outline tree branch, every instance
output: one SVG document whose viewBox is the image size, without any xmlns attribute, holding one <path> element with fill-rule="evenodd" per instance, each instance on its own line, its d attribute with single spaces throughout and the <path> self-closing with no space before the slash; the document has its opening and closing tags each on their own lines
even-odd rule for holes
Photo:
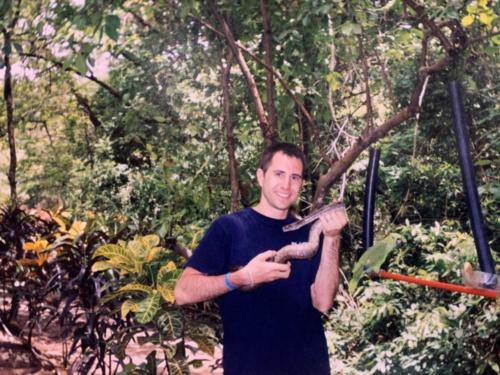
<svg viewBox="0 0 500 375">
<path fill-rule="evenodd" d="M 234 125 L 232 121 L 229 90 L 230 78 L 230 72 L 234 59 L 232 52 L 229 50 L 227 54 L 226 65 L 221 60 L 221 84 L 223 100 L 223 123 L 226 134 L 226 146 L 229 162 L 229 173 L 231 188 L 231 211 L 236 212 L 240 207 L 239 203 L 240 191 L 237 175 L 237 163 L 235 155 L 235 142 L 233 129 Z"/>
<path fill-rule="evenodd" d="M 268 5 L 268 0 L 260 0 L 260 9 L 263 21 L 263 42 L 265 53 L 264 59 L 267 65 L 272 66 L 272 34 L 269 16 L 267 11 Z M 266 70 L 266 85 L 267 107 L 268 118 L 270 127 L 275 128 L 277 120 L 276 115 L 275 100 L 274 102 L 275 88 L 273 71 L 269 70 Z"/>
<path fill-rule="evenodd" d="M 369 75 L 367 59 L 365 52 L 364 44 L 363 43 L 362 36 L 358 36 L 358 43 L 360 51 L 362 63 L 363 78 L 365 89 L 365 102 L 367 110 L 366 111 L 366 123 L 364 133 L 366 133 L 373 129 L 374 125 L 373 120 L 373 110 L 372 101 L 369 82 Z"/>
<path fill-rule="evenodd" d="M 9 50 L 11 50 L 12 41 L 11 38 L 11 31 L 4 28 L 2 30 L 4 38 L 4 54 L 3 59 L 5 67 L 4 76 L 3 96 L 6 104 L 7 130 L 7 135 L 9 147 L 9 154 L 10 158 L 9 162 L 8 179 L 10 190 L 10 197 L 13 205 L 17 207 L 17 186 L 16 177 L 17 161 L 16 150 L 15 133 L 14 110 L 14 104 L 12 88 L 12 80 L 10 56 Z M 10 26 L 15 26 L 15 24 Z"/>
<path fill-rule="evenodd" d="M 93 111 L 89 104 L 87 99 L 73 90 L 73 93 L 77 100 L 78 105 L 81 107 L 84 112 L 89 118 L 89 119 L 94 126 L 95 128 L 99 128 L 102 124 L 95 113 Z"/>
<path fill-rule="evenodd" d="M 93 75 L 92 71 L 87 75 L 81 74 L 79 71 L 72 67 L 65 67 L 63 63 L 54 59 L 52 59 L 42 55 L 34 53 L 20 53 L 20 56 L 28 57 L 38 59 L 49 62 L 60 68 L 64 70 L 75 74 L 81 77 L 89 80 L 97 84 L 110 93 L 112 96 L 121 101 L 123 100 L 122 94 L 113 89 L 113 88 Z"/>
<path fill-rule="evenodd" d="M 387 66 L 385 61 L 381 59 L 378 53 L 376 48 L 374 48 L 374 53 L 381 70 L 383 80 L 385 85 L 385 90 L 386 88 L 393 109 L 396 108 L 396 103 L 395 98 L 393 93 L 392 84 L 389 78 L 389 75 L 387 71 Z"/>
<path fill-rule="evenodd" d="M 425 26 L 431 30 L 433 35 L 440 40 L 441 43 L 447 54 L 452 55 L 455 53 L 455 49 L 451 42 L 448 39 L 441 30 L 439 26 L 434 22 L 427 17 L 426 11 L 424 7 L 420 5 L 418 5 L 415 1 L 411 0 L 403 0 L 403 2 L 413 9 L 419 18 Z"/>
<path fill-rule="evenodd" d="M 257 115 L 264 139 L 268 145 L 274 142 L 276 135 L 275 129 L 271 128 L 267 117 L 253 76 L 240 50 L 237 45 L 233 34 L 229 27 L 229 25 L 219 11 L 215 0 L 208 0 L 208 4 L 211 12 L 217 19 L 223 30 L 223 34 L 237 61 L 246 80 L 256 109 Z"/>
</svg>

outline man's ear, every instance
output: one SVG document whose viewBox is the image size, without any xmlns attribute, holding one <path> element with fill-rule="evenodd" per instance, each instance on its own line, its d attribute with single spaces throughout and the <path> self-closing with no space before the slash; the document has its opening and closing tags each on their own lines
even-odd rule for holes
<svg viewBox="0 0 500 375">
<path fill-rule="evenodd" d="M 263 186 L 264 173 L 266 173 L 262 170 L 264 169 L 258 168 L 256 174 L 258 182 L 261 187 Z"/>
</svg>

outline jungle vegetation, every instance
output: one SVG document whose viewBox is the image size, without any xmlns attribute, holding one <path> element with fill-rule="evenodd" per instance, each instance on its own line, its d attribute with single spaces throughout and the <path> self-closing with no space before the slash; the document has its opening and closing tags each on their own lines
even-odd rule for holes
<svg viewBox="0 0 500 375">
<path fill-rule="evenodd" d="M 296 143 L 304 149 L 308 160 L 305 188 L 295 210 L 302 215 L 333 200 L 343 199 L 351 221 L 343 237 L 342 267 L 344 282 L 325 323 L 334 374 L 500 374 L 500 319 L 496 300 L 364 277 L 353 292 L 346 289 L 356 262 L 364 250 L 361 244 L 363 200 L 369 148 L 378 148 L 381 153 L 375 217 L 375 243 L 397 233 L 398 245 L 383 263 L 386 270 L 460 284 L 464 261 L 478 266 L 461 179 L 447 87 L 451 80 L 461 84 L 479 195 L 493 258 L 498 263 L 500 182 L 498 176 L 499 154 L 499 4 L 497 0 L 448 1 L 434 0 L 253 0 L 249 1 L 197 0 L 0 0 L 2 98 L 0 108 L 0 329 L 19 335 L 29 344 L 33 329 L 56 322 L 66 329 L 68 341 L 67 366 L 74 373 L 153 373 L 160 364 L 174 374 L 184 374 L 201 363 L 187 359 L 193 349 L 211 354 L 223 335 L 214 304 L 207 303 L 180 309 L 175 305 L 172 291 L 182 267 L 213 218 L 257 203 L 259 190 L 254 177 L 261 148 L 278 140 Z M 126 350 L 129 341 L 137 337 L 158 346 L 145 363 L 130 363 Z M 21 327 L 16 319 L 21 305 L 28 306 L 29 320 Z"/>
</svg>

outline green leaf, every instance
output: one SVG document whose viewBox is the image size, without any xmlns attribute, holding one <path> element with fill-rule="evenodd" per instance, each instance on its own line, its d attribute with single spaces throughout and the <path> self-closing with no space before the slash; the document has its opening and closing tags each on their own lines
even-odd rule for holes
<svg viewBox="0 0 500 375">
<path fill-rule="evenodd" d="M 170 303 L 174 303 L 175 299 L 174 294 L 174 290 L 176 281 L 181 271 L 176 269 L 175 268 L 175 264 L 172 262 L 170 262 L 166 265 L 162 266 L 158 272 L 157 277 L 157 288 L 161 295 L 166 301 Z"/>
<path fill-rule="evenodd" d="M 352 24 L 352 32 L 357 35 L 360 35 L 362 33 L 362 29 L 360 25 L 358 24 Z"/>
<path fill-rule="evenodd" d="M 160 295 L 157 291 L 153 291 L 151 295 L 147 297 L 140 302 L 139 302 L 137 311 L 135 315 L 135 318 L 139 323 L 144 324 L 149 323 L 154 317 L 160 308 Z"/>
<path fill-rule="evenodd" d="M 83 55 L 79 54 L 77 55 L 76 56 L 74 62 L 76 70 L 82 75 L 85 75 L 87 72 L 88 68 L 86 63 L 86 59 Z"/>
<path fill-rule="evenodd" d="M 215 350 L 214 340 L 215 334 L 214 329 L 204 324 L 197 327 L 194 331 L 189 333 L 189 337 L 197 344 L 202 351 L 213 357 Z"/>
<path fill-rule="evenodd" d="M 169 360 L 169 373 L 172 375 L 189 375 L 189 369 L 187 365 L 184 361 L 180 360 L 178 360 L 174 358 L 174 359 Z"/>
<path fill-rule="evenodd" d="M 134 272 L 135 268 L 134 260 L 129 251 L 129 250 L 121 246 L 114 244 L 107 244 L 97 248 L 92 257 L 92 258 L 96 258 L 100 256 L 107 258 L 112 265 L 116 268 L 122 271 L 130 272 Z"/>
<path fill-rule="evenodd" d="M 326 79 L 329 85 L 331 91 L 336 91 L 342 88 L 343 78 L 341 73 L 333 71 L 326 75 Z"/>
<path fill-rule="evenodd" d="M 84 30 L 87 24 L 87 19 L 81 15 L 75 15 L 72 20 L 72 23 L 80 30 Z"/>
<path fill-rule="evenodd" d="M 116 267 L 111 262 L 107 261 L 99 261 L 95 263 L 94 263 L 91 268 L 92 272 L 96 272 L 103 271 L 114 268 Z"/>
<path fill-rule="evenodd" d="M 118 16 L 114 15 L 107 15 L 105 19 L 104 31 L 108 37 L 116 42 L 117 41 L 118 41 L 119 36 L 120 20 Z"/>
<path fill-rule="evenodd" d="M 137 312 L 139 309 L 139 305 L 138 301 L 134 300 L 127 300 L 123 302 L 121 306 L 121 318 L 124 319 L 125 319 L 128 313 L 131 312 Z"/>
<path fill-rule="evenodd" d="M 146 362 L 147 362 L 145 370 L 146 370 L 148 374 L 155 375 L 156 375 L 157 364 L 156 357 L 156 350 L 151 351 L 146 358 Z"/>
<path fill-rule="evenodd" d="M 130 341 L 134 336 L 134 333 L 130 333 L 125 334 L 123 338 L 117 342 L 116 349 L 114 353 L 118 359 L 123 360 L 125 357 L 126 353 L 126 349 Z"/>
<path fill-rule="evenodd" d="M 159 316 L 157 323 L 160 331 L 163 335 L 167 336 L 169 340 L 174 340 L 182 336 L 184 327 L 182 316 L 182 313 L 179 311 L 167 311 Z"/>
<path fill-rule="evenodd" d="M 14 47 L 18 53 L 22 53 L 23 52 L 22 45 L 18 43 L 13 43 Z"/>
<path fill-rule="evenodd" d="M 3 0 L 1 1 L 0 2 L 0 18 L 4 18 L 11 9 L 12 7 L 12 0 Z"/>
<path fill-rule="evenodd" d="M 159 293 L 156 291 L 151 287 L 143 284 L 135 283 L 131 283 L 122 287 L 117 291 L 121 293 L 130 292 L 135 292 L 144 293 L 149 295 Z"/>
<path fill-rule="evenodd" d="M 350 22 L 345 22 L 341 27 L 341 33 L 345 35 L 345 36 L 349 36 L 352 34 L 353 30 L 353 24 Z"/>
<path fill-rule="evenodd" d="M 348 287 L 350 293 L 352 294 L 355 290 L 360 280 L 367 271 L 378 272 L 385 261 L 387 257 L 396 246 L 397 241 L 400 237 L 398 234 L 392 233 L 366 250 L 355 265 L 353 270 L 353 274 Z"/>
<path fill-rule="evenodd" d="M 3 54 L 6 55 L 10 55 L 12 51 L 11 45 L 9 44 L 5 45 L 4 46 L 2 49 Z"/>
</svg>

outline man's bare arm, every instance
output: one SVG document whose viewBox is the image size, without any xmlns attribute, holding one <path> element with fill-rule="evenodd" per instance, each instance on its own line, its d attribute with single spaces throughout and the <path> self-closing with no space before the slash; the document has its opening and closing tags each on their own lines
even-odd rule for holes
<svg viewBox="0 0 500 375">
<path fill-rule="evenodd" d="M 325 214 L 320 217 L 322 227 L 324 235 L 320 264 L 317 272 L 315 280 L 311 288 L 311 294 L 313 305 L 319 312 L 326 313 L 332 307 L 334 298 L 338 290 L 339 284 L 339 258 L 341 237 L 340 235 L 342 228 L 347 224 L 347 216 L 344 210 Z"/>
<path fill-rule="evenodd" d="M 177 283 L 174 291 L 177 305 L 181 305 L 206 301 L 216 298 L 230 291 L 224 280 L 224 275 L 210 276 L 204 274 L 191 267 L 187 267 L 184 271 Z M 276 251 L 269 250 L 256 256 L 244 267 L 234 272 L 228 273 L 229 282 L 237 288 L 250 288 L 259 284 L 272 281 L 279 279 L 288 278 L 291 269 L 289 263 L 285 264 L 279 264 L 269 261 L 275 256 Z"/>
</svg>

